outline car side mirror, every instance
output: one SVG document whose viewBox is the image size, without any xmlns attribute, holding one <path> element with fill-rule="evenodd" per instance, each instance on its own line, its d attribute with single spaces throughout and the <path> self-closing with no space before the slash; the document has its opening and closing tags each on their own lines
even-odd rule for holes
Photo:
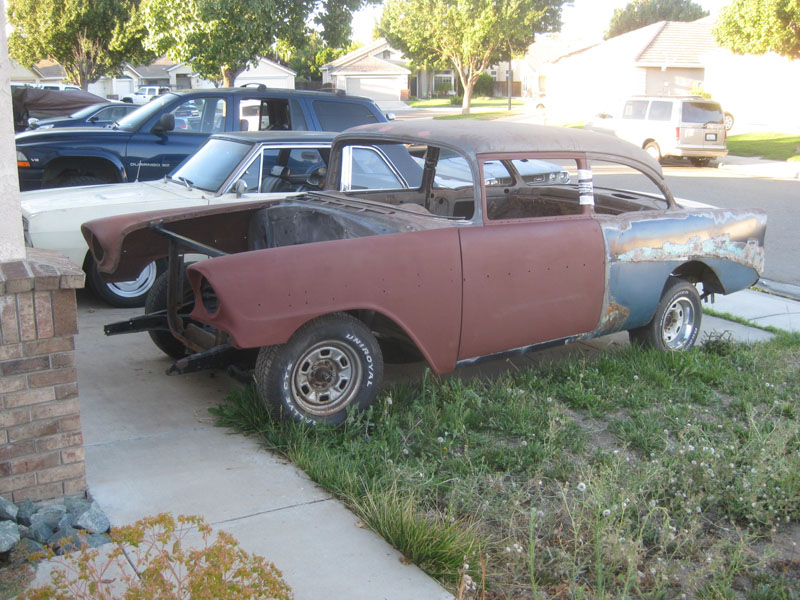
<svg viewBox="0 0 800 600">
<path fill-rule="evenodd" d="M 242 179 L 238 179 L 235 183 L 233 187 L 237 199 L 242 197 L 242 195 L 246 193 L 248 189 L 248 184 Z"/>
<path fill-rule="evenodd" d="M 155 126 L 153 127 L 152 132 L 158 134 L 165 133 L 174 130 L 175 126 L 175 117 L 173 113 L 166 113 L 162 114 Z"/>
<path fill-rule="evenodd" d="M 396 119 L 396 117 L 395 113 L 391 112 L 386 112 L 385 115 L 387 119 L 387 120 L 392 121 Z"/>
</svg>

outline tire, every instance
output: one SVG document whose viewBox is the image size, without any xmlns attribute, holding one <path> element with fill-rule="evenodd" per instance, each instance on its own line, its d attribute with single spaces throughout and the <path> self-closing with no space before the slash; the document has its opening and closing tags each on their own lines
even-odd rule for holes
<svg viewBox="0 0 800 600">
<path fill-rule="evenodd" d="M 690 157 L 690 161 L 694 166 L 699 167 L 704 167 L 708 166 L 712 159 L 705 157 Z"/>
<path fill-rule="evenodd" d="M 89 256 L 86 267 L 87 284 L 97 296 L 112 306 L 122 308 L 140 307 L 145 305 L 147 295 L 157 278 L 165 269 L 164 261 L 155 261 L 147 265 L 136 279 L 124 282 L 106 283 L 101 277 L 98 271 L 96 262 Z"/>
<path fill-rule="evenodd" d="M 691 349 L 695 344 L 699 333 L 702 316 L 702 309 L 699 295 L 695 287 L 683 279 L 671 278 L 657 306 L 652 320 L 646 325 L 640 328 L 630 330 L 629 335 L 631 342 L 644 346 L 654 348 L 660 351 L 678 351 Z"/>
<path fill-rule="evenodd" d="M 168 272 L 164 272 L 157 277 L 146 297 L 145 308 L 145 315 L 167 308 Z M 178 360 L 188 354 L 188 349 L 168 331 L 157 330 L 148 332 L 151 339 L 157 347 L 169 356 Z M 194 305 L 193 295 L 189 286 L 188 278 L 184 273 L 184 307 L 183 312 L 190 312 Z"/>
<path fill-rule="evenodd" d="M 376 399 L 383 375 L 383 360 L 379 345 L 369 329 L 361 321 L 349 315 L 341 313 L 320 317 L 305 324 L 285 344 L 262 348 L 259 353 L 254 372 L 261 401 L 275 419 L 290 419 L 312 425 L 319 424 L 338 425 L 344 423 L 350 411 L 361 412 Z"/>
<path fill-rule="evenodd" d="M 62 180 L 56 187 L 73 187 L 80 186 L 99 185 L 111 183 L 100 178 L 92 176 L 79 176 L 73 175 Z"/>
<path fill-rule="evenodd" d="M 725 111 L 724 116 L 724 122 L 725 130 L 729 132 L 732 128 L 734 124 L 734 118 L 732 114 Z"/>
<path fill-rule="evenodd" d="M 643 148 L 651 157 L 660 162 L 662 158 L 659 145 L 655 142 L 648 142 Z"/>
</svg>

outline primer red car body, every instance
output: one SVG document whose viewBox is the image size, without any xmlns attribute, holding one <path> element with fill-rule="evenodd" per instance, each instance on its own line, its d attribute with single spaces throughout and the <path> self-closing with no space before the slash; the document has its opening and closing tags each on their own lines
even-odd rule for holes
<svg viewBox="0 0 800 600">
<path fill-rule="evenodd" d="M 437 374 L 485 358 L 629 329 L 633 339 L 664 350 L 689 349 L 695 342 L 700 320 L 700 294 L 731 293 L 755 282 L 763 265 L 764 214 L 757 210 L 721 210 L 703 205 L 689 210 L 678 205 L 665 185 L 658 163 L 632 144 L 589 132 L 514 124 L 408 121 L 359 127 L 339 135 L 334 142 L 325 190 L 296 197 L 216 208 L 135 215 L 89 222 L 83 230 L 101 270 L 111 278 L 123 278 L 153 258 L 170 255 L 172 278 L 162 312 L 106 328 L 109 333 L 148 330 L 168 331 L 189 350 L 173 365 L 173 372 L 184 372 L 241 359 L 243 350 L 257 351 L 256 374 L 264 402 L 277 415 L 313 422 L 341 422 L 348 409 L 361 409 L 374 399 L 374 366 L 385 356 L 418 352 Z M 190 302 L 180 301 L 181 252 L 202 251 L 215 257 L 187 268 L 194 299 Z"/>
</svg>

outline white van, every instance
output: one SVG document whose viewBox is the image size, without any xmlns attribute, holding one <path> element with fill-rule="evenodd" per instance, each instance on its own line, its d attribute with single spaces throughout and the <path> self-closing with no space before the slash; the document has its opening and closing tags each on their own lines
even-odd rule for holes
<svg viewBox="0 0 800 600">
<path fill-rule="evenodd" d="M 675 97 L 642 96 L 629 98 L 624 104 L 621 114 L 617 116 L 603 114 L 597 119 L 586 124 L 585 128 L 615 135 L 641 147 L 657 160 L 666 157 L 687 157 L 696 166 L 706 166 L 713 158 L 721 158 L 727 156 L 725 114 L 717 102 L 697 96 Z"/>
</svg>

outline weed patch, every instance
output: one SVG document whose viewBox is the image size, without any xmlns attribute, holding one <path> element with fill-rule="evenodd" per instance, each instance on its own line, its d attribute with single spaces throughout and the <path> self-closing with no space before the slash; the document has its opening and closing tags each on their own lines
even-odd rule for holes
<svg viewBox="0 0 800 600">
<path fill-rule="evenodd" d="M 783 569 L 777 568 L 766 542 L 800 519 L 800 423 L 796 406 L 800 390 L 800 335 L 779 333 L 773 341 L 757 345 L 735 345 L 721 337 L 686 353 L 659 353 L 632 348 L 587 359 L 573 357 L 491 379 L 470 381 L 426 375 L 419 385 L 389 386 L 373 407 L 337 429 L 274 422 L 265 414 L 252 388 L 233 392 L 214 412 L 220 425 L 259 436 L 265 447 L 285 455 L 319 483 L 347 503 L 360 518 L 413 561 L 462 598 L 680 598 L 796 598 L 800 592 L 798 580 L 790 575 L 800 556 L 786 557 Z"/>
</svg>

